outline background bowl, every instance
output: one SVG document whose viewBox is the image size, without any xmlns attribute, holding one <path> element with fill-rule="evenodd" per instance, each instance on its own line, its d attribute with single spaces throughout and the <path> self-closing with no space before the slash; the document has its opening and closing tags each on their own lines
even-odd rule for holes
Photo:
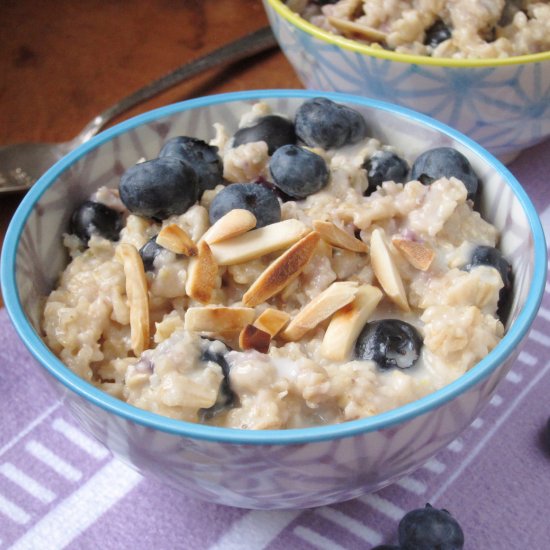
<svg viewBox="0 0 550 550">
<path fill-rule="evenodd" d="M 506 168 L 472 141 L 435 121 L 392 105 L 352 96 L 303 91 L 279 90 L 246 92 L 206 97 L 161 108 L 117 125 L 84 144 L 52 167 L 27 194 L 11 223 L 2 253 L 1 275 L 6 306 L 17 331 L 82 426 L 119 457 L 145 475 L 159 479 L 191 495 L 214 502 L 249 508 L 305 508 L 346 500 L 378 489 L 421 466 L 427 459 L 450 442 L 474 420 L 512 364 L 540 305 L 546 277 L 546 251 L 543 232 L 534 208 L 523 189 Z M 275 111 L 292 115 L 303 101 L 321 94 L 362 111 L 373 136 L 404 151 L 410 160 L 429 147 L 444 145 L 455 147 L 468 157 L 483 182 L 483 214 L 502 231 L 501 248 L 513 265 L 515 279 L 514 298 L 506 336 L 487 357 L 454 383 L 415 402 L 374 417 L 336 425 L 294 430 L 250 431 L 199 425 L 167 418 L 133 407 L 106 394 L 75 375 L 47 348 L 41 338 L 40 322 L 43 299 L 50 291 L 67 260 L 61 237 L 74 206 L 102 185 L 117 186 L 121 174 L 141 157 L 154 158 L 167 137 L 184 134 L 208 140 L 213 137 L 213 122 L 220 122 L 235 130 L 239 119 L 259 99 L 267 101 Z"/>
<path fill-rule="evenodd" d="M 550 135 L 550 52 L 500 59 L 461 60 L 399 54 L 394 52 L 374 48 L 327 32 L 309 23 L 285 6 L 281 0 L 263 0 L 271 26 L 280 46 L 306 88 L 349 93 L 386 101 L 410 108 L 435 118 L 465 133 L 504 162 L 511 162 L 523 149 L 542 141 Z"/>
</svg>

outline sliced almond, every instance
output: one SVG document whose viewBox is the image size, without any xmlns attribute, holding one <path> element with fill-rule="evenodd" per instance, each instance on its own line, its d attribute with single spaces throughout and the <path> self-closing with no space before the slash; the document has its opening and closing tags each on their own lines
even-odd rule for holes
<svg viewBox="0 0 550 550">
<path fill-rule="evenodd" d="M 122 243 L 117 246 L 116 255 L 123 265 L 126 280 L 125 284 L 127 297 L 129 302 L 130 316 L 130 325 L 131 347 L 136 357 L 139 357 L 143 351 L 149 347 L 150 333 L 149 306 L 148 287 L 142 259 L 137 249 L 133 245 L 126 243 Z"/>
<path fill-rule="evenodd" d="M 184 329 L 195 332 L 218 333 L 216 334 L 240 332 L 247 324 L 252 324 L 255 314 L 254 309 L 245 307 L 233 307 L 212 306 L 208 307 L 189 307 L 185 315 L 184 322 Z"/>
<path fill-rule="evenodd" d="M 313 222 L 313 226 L 316 231 L 320 233 L 322 239 L 334 247 L 345 249 L 353 252 L 364 253 L 368 252 L 368 246 L 362 241 L 356 238 L 334 224 L 334 223 L 326 221 L 317 220 Z"/>
<path fill-rule="evenodd" d="M 218 265 L 232 265 L 245 262 L 262 256 L 271 252 L 289 247 L 310 231 L 304 223 L 295 219 L 290 219 L 272 224 L 220 242 L 211 244 L 211 250 Z"/>
<path fill-rule="evenodd" d="M 386 243 L 384 230 L 377 228 L 372 232 L 370 244 L 370 253 L 373 270 L 376 277 L 388 297 L 404 311 L 410 311 L 403 283 L 399 272 L 396 266 L 391 252 Z"/>
<path fill-rule="evenodd" d="M 432 248 L 425 244 L 407 239 L 395 235 L 392 239 L 393 245 L 400 251 L 413 267 L 422 271 L 427 271 L 431 265 L 435 257 L 435 252 Z"/>
<path fill-rule="evenodd" d="M 325 358 L 335 361 L 343 361 L 348 359 L 359 334 L 370 317 L 375 310 L 383 295 L 382 291 L 377 287 L 370 285 L 362 285 L 357 290 L 354 300 L 334 314 L 326 330 L 321 347 L 321 353 Z"/>
<path fill-rule="evenodd" d="M 386 34 L 369 26 L 344 19 L 336 18 L 338 17 L 328 16 L 327 21 L 334 27 L 339 30 L 342 34 L 353 38 L 360 37 L 372 42 L 385 43 L 387 38 Z"/>
<path fill-rule="evenodd" d="M 186 282 L 185 290 L 187 295 L 196 300 L 203 303 L 210 303 L 213 291 L 216 287 L 218 274 L 218 266 L 214 259 L 209 246 L 205 241 L 201 241 L 198 246 L 198 256 L 190 260 L 188 268 L 188 276 Z"/>
<path fill-rule="evenodd" d="M 267 308 L 254 322 L 254 326 L 268 333 L 272 338 L 290 321 L 290 315 L 283 311 L 272 308 Z"/>
<path fill-rule="evenodd" d="M 233 209 L 226 214 L 214 223 L 202 237 L 208 244 L 216 243 L 245 233 L 254 228 L 257 222 L 256 218 L 252 212 L 244 209 Z"/>
<path fill-rule="evenodd" d="M 239 345 L 242 350 L 246 350 L 253 349 L 262 353 L 268 353 L 271 338 L 270 334 L 252 325 L 248 324 L 241 330 L 239 337 Z"/>
<path fill-rule="evenodd" d="M 197 253 L 197 247 L 185 230 L 175 224 L 171 224 L 162 228 L 156 238 L 156 243 L 161 246 L 177 254 L 183 254 L 187 256 L 195 256 Z"/>
<path fill-rule="evenodd" d="M 282 332 L 282 337 L 287 340 L 296 341 L 300 339 L 308 332 L 337 311 L 354 300 L 357 291 L 358 283 L 351 281 L 344 282 L 336 282 L 332 284 L 307 304 L 289 324 L 286 329 Z"/>
<path fill-rule="evenodd" d="M 244 295 L 242 300 L 244 305 L 253 307 L 264 302 L 279 292 L 299 276 L 313 255 L 316 247 L 320 240 L 320 235 L 316 232 L 310 232 L 288 250 L 271 263 L 251 286 Z"/>
</svg>

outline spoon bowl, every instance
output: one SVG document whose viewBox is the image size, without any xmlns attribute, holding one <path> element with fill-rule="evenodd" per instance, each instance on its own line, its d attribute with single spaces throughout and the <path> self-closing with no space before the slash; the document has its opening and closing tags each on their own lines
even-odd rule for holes
<svg viewBox="0 0 550 550">
<path fill-rule="evenodd" d="M 0 147 L 0 192 L 5 193 L 25 191 L 50 167 L 72 149 L 72 142 L 65 143 L 21 143 Z"/>
</svg>

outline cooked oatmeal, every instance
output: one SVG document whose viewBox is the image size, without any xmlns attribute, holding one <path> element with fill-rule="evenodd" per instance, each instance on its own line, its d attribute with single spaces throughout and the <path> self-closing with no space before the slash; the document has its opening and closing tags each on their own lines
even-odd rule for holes
<svg viewBox="0 0 550 550">
<path fill-rule="evenodd" d="M 496 265 L 472 259 L 478 251 L 496 250 L 498 231 L 475 211 L 469 189 L 456 176 L 441 176 L 430 182 L 395 176 L 372 187 L 377 159 L 415 160 L 372 138 L 359 122 L 347 144 L 333 148 L 304 143 L 296 120 L 297 145 L 281 145 L 270 156 L 266 142 L 252 141 L 233 147 L 234 129 L 217 125 L 209 148 L 220 156 L 212 161 L 223 176 L 221 183 L 203 189 L 180 214 L 167 212 L 159 218 L 128 210 L 132 200 L 122 180 L 120 190 L 101 188 L 92 198 L 91 205 L 103 204 L 119 215 L 123 226 L 116 237 L 107 238 L 97 230 L 83 235 L 78 217 L 84 217 L 82 206 L 64 240 L 71 259 L 45 304 L 43 326 L 46 343 L 72 371 L 102 390 L 132 405 L 176 419 L 244 429 L 283 429 L 337 423 L 379 414 L 427 395 L 456 380 L 490 352 L 503 336 L 504 329 L 498 313 L 504 281 Z M 280 177 L 274 184 L 275 160 L 284 167 L 284 148 L 301 161 L 299 176 L 313 182 L 306 198 L 292 199 L 292 168 L 286 175 L 290 188 Z M 266 104 L 257 103 L 242 123 L 252 127 L 271 114 Z M 238 200 L 242 182 L 247 193 L 252 189 L 256 213 L 230 201 Z M 388 323 L 399 332 L 380 344 Z M 370 341 L 365 327 L 373 327 Z M 223 206 L 216 220 L 211 217 Z"/>
<path fill-rule="evenodd" d="M 457 58 L 499 58 L 537 53 L 550 50 L 550 2 L 546 0 L 343 0 L 325 2 L 313 0 L 287 0 L 286 4 L 305 19 L 324 30 L 372 45 L 407 54 Z"/>
</svg>

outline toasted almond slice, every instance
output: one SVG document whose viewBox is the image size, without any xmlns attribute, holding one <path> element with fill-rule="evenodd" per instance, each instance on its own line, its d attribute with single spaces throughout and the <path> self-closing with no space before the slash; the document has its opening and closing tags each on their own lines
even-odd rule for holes
<svg viewBox="0 0 550 550">
<path fill-rule="evenodd" d="M 211 250 L 218 265 L 232 265 L 245 262 L 262 256 L 271 252 L 289 247 L 310 231 L 304 223 L 295 219 L 289 219 L 250 231 L 244 234 L 216 243 L 211 243 Z"/>
<path fill-rule="evenodd" d="M 149 347 L 150 333 L 149 306 L 148 288 L 142 259 L 138 251 L 133 245 L 126 243 L 122 243 L 117 246 L 116 254 L 123 265 L 126 281 L 125 285 L 129 303 L 130 315 L 130 326 L 131 346 L 136 357 L 139 357 L 143 351 Z"/>
<path fill-rule="evenodd" d="M 341 32 L 346 36 L 356 37 L 359 36 L 373 42 L 384 43 L 387 38 L 386 34 L 378 30 L 368 26 L 344 19 L 336 18 L 338 17 L 328 16 L 326 21 Z"/>
<path fill-rule="evenodd" d="M 288 250 L 271 263 L 263 272 L 256 281 L 252 284 L 244 295 L 242 300 L 244 305 L 253 307 L 267 300 L 279 292 L 299 276 L 313 255 L 316 247 L 320 240 L 320 235 L 316 232 L 310 232 Z"/>
<path fill-rule="evenodd" d="M 402 253 L 412 266 L 422 271 L 427 271 L 431 265 L 435 257 L 435 253 L 433 249 L 426 244 L 414 241 L 397 236 L 393 236 L 392 242 L 397 249 Z"/>
<path fill-rule="evenodd" d="M 194 299 L 203 303 L 210 303 L 212 294 L 216 286 L 218 273 L 218 267 L 211 252 L 209 245 L 204 241 L 200 241 L 198 248 L 198 256 L 190 260 L 188 268 L 188 275 L 185 288 L 187 295 Z"/>
<path fill-rule="evenodd" d="M 254 326 L 268 333 L 272 338 L 290 321 L 290 315 L 283 311 L 272 308 L 268 308 L 254 321 Z"/>
<path fill-rule="evenodd" d="M 270 334 L 252 325 L 248 324 L 241 330 L 239 337 L 239 345 L 242 350 L 246 350 L 253 349 L 262 353 L 268 353 L 271 338 Z"/>
<path fill-rule="evenodd" d="M 358 283 L 351 281 L 333 283 L 307 304 L 289 324 L 282 334 L 282 337 L 287 340 L 296 341 L 302 338 L 306 333 L 314 328 L 341 308 L 353 301 L 357 291 Z"/>
<path fill-rule="evenodd" d="M 314 229 L 320 233 L 322 239 L 334 247 L 345 249 L 353 252 L 364 253 L 368 252 L 368 246 L 362 241 L 352 236 L 348 233 L 331 222 L 318 220 L 314 220 L 313 225 Z"/>
<path fill-rule="evenodd" d="M 161 246 L 177 254 L 183 254 L 187 256 L 195 256 L 197 253 L 197 247 L 185 230 L 175 224 L 171 224 L 162 228 L 156 238 L 156 243 Z"/>
<path fill-rule="evenodd" d="M 254 309 L 245 307 L 234 307 L 210 306 L 208 307 L 189 307 L 185 315 L 184 322 L 184 329 L 195 332 L 220 333 L 232 333 L 241 331 L 247 324 L 251 324 L 255 315 Z"/>
<path fill-rule="evenodd" d="M 257 222 L 256 218 L 252 212 L 244 209 L 233 209 L 216 221 L 201 238 L 209 244 L 217 243 L 242 234 L 254 228 Z"/>
<path fill-rule="evenodd" d="M 384 230 L 377 228 L 372 232 L 370 244 L 370 251 L 371 261 L 374 273 L 388 297 L 402 309 L 405 311 L 410 311 L 403 283 L 399 272 L 396 266 L 391 252 L 386 243 Z"/>
<path fill-rule="evenodd" d="M 349 304 L 345 306 L 335 313 L 330 322 L 325 333 L 321 347 L 321 353 L 325 358 L 335 361 L 343 361 L 348 359 L 359 334 L 367 321 L 375 310 L 383 295 L 382 291 L 378 288 L 370 285 L 362 285 L 357 290 L 354 300 Z"/>
</svg>

